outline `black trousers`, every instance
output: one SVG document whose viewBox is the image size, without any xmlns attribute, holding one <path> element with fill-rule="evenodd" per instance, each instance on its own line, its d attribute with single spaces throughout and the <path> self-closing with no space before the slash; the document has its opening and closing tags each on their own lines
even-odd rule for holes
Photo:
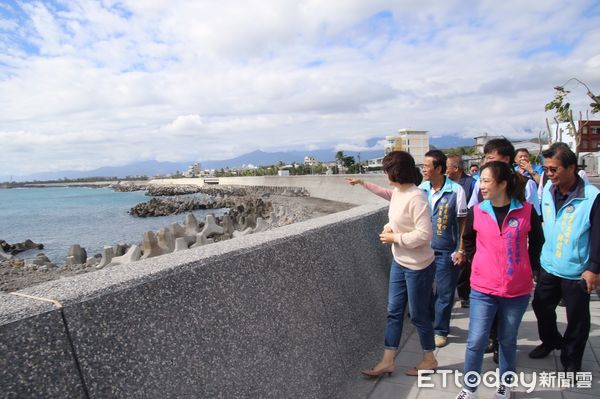
<svg viewBox="0 0 600 399">
<path fill-rule="evenodd" d="M 579 280 L 571 280 L 562 278 L 549 273 L 542 268 L 539 275 L 532 305 L 537 319 L 539 336 L 543 344 L 549 347 L 561 349 L 561 362 L 564 368 L 571 368 L 580 369 L 582 360 L 590 329 L 590 295 L 582 287 Z M 558 332 L 556 308 L 562 297 L 564 299 L 567 315 L 567 327 L 563 336 Z"/>
<path fill-rule="evenodd" d="M 470 293 L 470 284 L 471 266 L 471 262 L 466 262 L 460 265 L 459 273 L 457 281 L 457 292 L 458 296 L 461 300 L 468 301 Z"/>
</svg>

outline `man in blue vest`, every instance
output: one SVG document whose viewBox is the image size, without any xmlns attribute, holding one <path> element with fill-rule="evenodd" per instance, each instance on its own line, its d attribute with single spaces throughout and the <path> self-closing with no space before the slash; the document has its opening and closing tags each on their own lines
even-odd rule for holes
<svg viewBox="0 0 600 399">
<path fill-rule="evenodd" d="M 541 268 L 532 304 L 538 323 L 538 333 L 542 343 L 529 353 L 530 358 L 544 358 L 555 349 L 561 349 L 561 363 L 566 372 L 576 372 L 580 370 L 583 356 L 590 329 L 590 293 L 598 287 L 600 266 L 600 190 L 586 182 L 577 175 L 577 157 L 565 143 L 555 143 L 542 153 L 544 160 L 544 171 L 552 183 L 545 185 L 542 196 L 543 228 L 546 241 L 542 249 Z M 562 336 L 557 328 L 556 315 L 556 308 L 562 297 L 564 299 L 567 315 L 567 328 Z"/>
<path fill-rule="evenodd" d="M 433 236 L 431 245 L 435 255 L 436 277 L 435 275 L 436 287 L 432 301 L 433 309 L 435 341 L 436 347 L 444 347 L 447 343 L 451 313 L 454 302 L 454 295 L 459 271 L 459 267 L 453 263 L 452 254 L 458 249 L 467 211 L 465 193 L 461 186 L 445 176 L 447 161 L 446 156 L 440 150 L 431 150 L 425 154 L 423 169 L 424 182 L 419 186 L 427 195 L 432 211 Z"/>
</svg>

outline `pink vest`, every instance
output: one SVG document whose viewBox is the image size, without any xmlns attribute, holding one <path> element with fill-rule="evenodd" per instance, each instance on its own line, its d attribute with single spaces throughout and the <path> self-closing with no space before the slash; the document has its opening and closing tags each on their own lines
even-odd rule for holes
<svg viewBox="0 0 600 399">
<path fill-rule="evenodd" d="M 529 294 L 533 288 L 532 273 L 528 251 L 528 233 L 531 229 L 531 203 L 523 203 L 513 200 L 508 213 L 502 225 L 502 231 L 500 231 L 490 201 L 485 201 L 474 207 L 474 216 L 473 227 L 476 232 L 476 251 L 472 262 L 471 287 L 480 292 L 490 295 L 509 298 Z"/>
</svg>

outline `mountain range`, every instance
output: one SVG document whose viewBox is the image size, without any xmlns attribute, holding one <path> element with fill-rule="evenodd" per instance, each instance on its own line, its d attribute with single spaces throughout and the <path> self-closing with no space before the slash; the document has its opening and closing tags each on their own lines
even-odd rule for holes
<svg viewBox="0 0 600 399">
<path fill-rule="evenodd" d="M 189 165 L 197 161 L 177 162 L 160 162 L 152 160 L 148 160 L 120 166 L 108 166 L 86 171 L 69 171 L 43 172 L 22 176 L 0 176 L 0 181 L 40 181 L 57 180 L 65 178 L 72 179 L 91 177 L 113 177 L 124 178 L 128 176 L 150 176 L 171 174 L 177 171 L 186 171 Z M 309 155 L 320 161 L 326 162 L 335 160 L 336 151 L 332 149 L 322 149 L 324 150 L 306 151 L 266 152 L 258 150 L 228 160 L 213 160 L 201 161 L 202 169 L 238 168 L 244 165 L 273 165 L 281 161 L 286 164 L 294 163 L 303 163 L 305 156 Z M 430 144 L 437 148 L 444 148 L 470 146 L 474 144 L 473 139 L 456 136 L 430 137 Z M 344 151 L 344 155 L 353 156 L 357 161 L 359 156 L 361 161 L 383 156 L 382 148 L 359 152 L 353 151 Z M 372 138 L 367 141 L 367 147 L 373 147 L 384 138 Z"/>
</svg>

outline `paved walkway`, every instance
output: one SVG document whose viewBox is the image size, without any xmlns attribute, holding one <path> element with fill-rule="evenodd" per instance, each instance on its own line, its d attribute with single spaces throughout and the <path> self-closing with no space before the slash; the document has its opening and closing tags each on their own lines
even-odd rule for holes
<svg viewBox="0 0 600 399">
<path fill-rule="evenodd" d="M 539 344 L 536 320 L 531 305 L 525 315 L 519 331 L 518 350 L 518 372 L 524 372 L 527 384 L 537 375 L 538 383 L 534 390 L 527 394 L 525 387 L 518 387 L 512 398 L 575 399 L 583 399 L 600 398 L 600 300 L 596 294 L 592 294 L 591 312 L 592 324 L 590 336 L 582 364 L 583 372 L 591 372 L 591 388 L 573 387 L 560 388 L 556 383 L 552 386 L 541 386 L 540 381 L 543 377 L 542 372 L 555 372 L 556 377 L 562 370 L 560 363 L 560 352 L 556 351 L 545 359 L 530 359 L 527 354 L 532 349 Z M 431 383 L 435 386 L 428 388 L 418 387 L 417 378 L 405 376 L 402 371 L 415 365 L 421 359 L 420 346 L 417 334 L 413 331 L 400 352 L 396 360 L 397 371 L 390 377 L 386 376 L 380 378 L 367 398 L 371 399 L 405 398 L 410 399 L 454 399 L 461 389 L 454 384 L 454 374 L 448 374 L 447 383 L 443 383 L 442 373 L 432 376 Z M 468 325 L 468 309 L 455 307 L 452 316 L 450 341 L 446 347 L 436 350 L 436 354 L 439 364 L 439 370 L 456 370 L 462 373 Z M 492 359 L 492 354 L 485 354 L 483 372 L 495 370 L 496 366 Z M 495 389 L 482 387 L 478 390 L 480 399 L 494 398 Z M 566 325 L 565 309 L 559 307 L 557 311 L 560 324 L 563 330 Z"/>
</svg>

